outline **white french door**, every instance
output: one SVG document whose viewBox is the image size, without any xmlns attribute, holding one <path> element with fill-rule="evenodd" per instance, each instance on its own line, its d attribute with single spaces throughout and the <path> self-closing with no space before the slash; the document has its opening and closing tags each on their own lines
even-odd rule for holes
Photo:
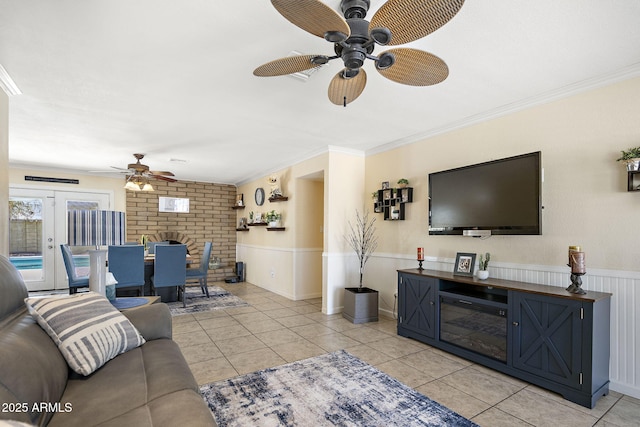
<svg viewBox="0 0 640 427">
<path fill-rule="evenodd" d="M 9 196 L 10 222 L 9 236 L 10 244 L 10 259 L 22 275 L 29 290 L 36 290 L 53 289 L 55 281 L 54 230 L 54 192 L 50 191 L 24 189 L 20 190 L 10 189 Z"/>
<path fill-rule="evenodd" d="M 69 288 L 60 249 L 61 244 L 67 243 L 67 211 L 75 209 L 110 209 L 112 195 L 107 192 L 73 192 L 42 189 L 10 187 L 10 259 L 22 275 L 29 291 L 60 289 Z M 79 248 L 73 247 L 74 256 L 89 248 Z"/>
</svg>

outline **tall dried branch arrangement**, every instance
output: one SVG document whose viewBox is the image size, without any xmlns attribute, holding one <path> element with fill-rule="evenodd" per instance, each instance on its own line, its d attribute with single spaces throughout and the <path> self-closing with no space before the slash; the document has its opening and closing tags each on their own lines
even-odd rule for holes
<svg viewBox="0 0 640 427">
<path fill-rule="evenodd" d="M 355 224 L 348 222 L 349 228 L 349 233 L 346 239 L 351 247 L 356 253 L 358 257 L 360 265 L 359 272 L 359 288 L 362 288 L 363 276 L 364 268 L 371 254 L 376 250 L 378 242 L 375 233 L 376 229 L 374 225 L 376 218 L 369 219 L 369 213 L 368 211 L 362 215 L 356 209 L 356 219 Z"/>
</svg>

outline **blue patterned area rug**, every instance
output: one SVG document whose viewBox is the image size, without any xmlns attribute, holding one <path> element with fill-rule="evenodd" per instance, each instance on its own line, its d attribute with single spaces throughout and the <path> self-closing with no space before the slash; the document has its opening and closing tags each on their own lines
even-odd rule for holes
<svg viewBox="0 0 640 427">
<path fill-rule="evenodd" d="M 421 394 L 346 352 L 342 350 L 320 356 L 280 366 L 201 386 L 200 390 L 220 427 L 271 426 L 403 426 L 476 426 L 476 424 Z"/>
<path fill-rule="evenodd" d="M 184 309 L 181 301 L 168 303 L 172 315 L 176 315 L 189 314 L 215 310 L 225 309 L 246 306 L 250 305 L 240 298 L 234 295 L 222 288 L 215 286 L 208 286 L 209 293 L 210 297 L 208 299 L 199 286 L 197 287 L 186 287 L 186 306 Z"/>
</svg>

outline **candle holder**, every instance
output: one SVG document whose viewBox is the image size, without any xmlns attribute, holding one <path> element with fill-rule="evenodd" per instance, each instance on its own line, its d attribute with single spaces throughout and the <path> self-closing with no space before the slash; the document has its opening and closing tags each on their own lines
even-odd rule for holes
<svg viewBox="0 0 640 427">
<path fill-rule="evenodd" d="M 418 260 L 419 265 L 418 270 L 422 271 L 423 269 L 423 265 L 422 267 L 423 260 Z"/>
<path fill-rule="evenodd" d="M 569 264 L 566 264 L 571 268 L 571 273 L 570 277 L 571 283 L 566 289 L 568 292 L 576 294 L 586 294 L 586 291 L 581 288 L 582 282 L 581 276 L 586 274 L 585 264 L 584 260 L 585 260 L 584 252 L 580 251 L 580 246 L 569 246 Z"/>
<path fill-rule="evenodd" d="M 586 294 L 586 291 L 581 288 L 582 283 L 581 276 L 585 274 L 586 273 L 571 273 L 570 277 L 571 283 L 566 289 L 568 292 L 576 294 Z"/>
</svg>

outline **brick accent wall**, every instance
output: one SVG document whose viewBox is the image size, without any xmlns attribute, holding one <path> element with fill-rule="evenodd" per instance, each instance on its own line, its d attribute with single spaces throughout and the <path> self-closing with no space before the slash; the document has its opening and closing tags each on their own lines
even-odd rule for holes
<svg viewBox="0 0 640 427">
<path fill-rule="evenodd" d="M 127 241 L 139 241 L 141 234 L 152 235 L 169 232 L 187 236 L 195 245 L 196 250 L 189 250 L 195 259 L 199 260 L 206 241 L 213 241 L 212 257 L 216 256 L 222 259 L 223 268 L 209 271 L 209 282 L 222 280 L 226 277 L 233 275 L 236 257 L 236 214 L 231 208 L 235 202 L 236 187 L 232 185 L 184 181 L 172 183 L 159 180 L 151 180 L 156 192 L 126 192 L 126 201 Z M 168 197 L 189 198 L 190 213 L 170 213 L 158 211 L 158 197 Z"/>
</svg>

